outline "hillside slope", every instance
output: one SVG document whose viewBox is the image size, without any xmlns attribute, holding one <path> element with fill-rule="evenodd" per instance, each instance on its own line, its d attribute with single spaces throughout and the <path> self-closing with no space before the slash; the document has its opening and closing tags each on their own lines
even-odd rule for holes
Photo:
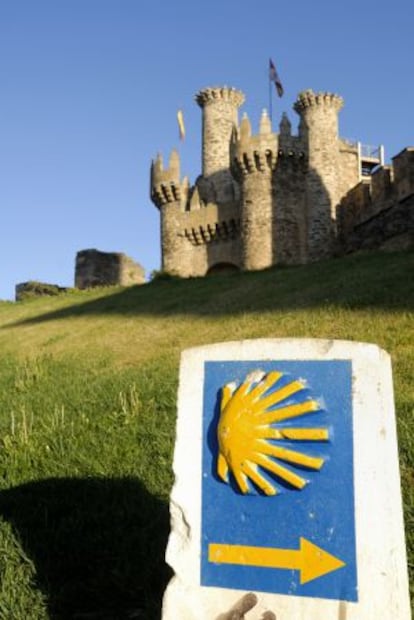
<svg viewBox="0 0 414 620">
<path fill-rule="evenodd" d="M 0 618 L 107 618 L 159 618 L 161 595 L 169 574 L 162 561 L 168 529 L 168 496 L 172 479 L 171 470 L 178 363 L 182 349 L 206 343 L 262 337 L 305 337 L 347 339 L 376 343 L 392 354 L 407 535 L 410 567 L 414 565 L 414 443 L 411 424 L 414 410 L 414 253 L 360 255 L 307 266 L 190 280 L 160 279 L 140 287 L 102 289 L 16 303 L 0 302 L 0 485 Z"/>
</svg>

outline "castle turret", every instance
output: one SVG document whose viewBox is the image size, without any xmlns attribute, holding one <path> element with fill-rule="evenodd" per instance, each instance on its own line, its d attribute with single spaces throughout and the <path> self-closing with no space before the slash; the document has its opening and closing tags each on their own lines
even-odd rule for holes
<svg viewBox="0 0 414 620">
<path fill-rule="evenodd" d="M 183 246 L 183 239 L 180 235 L 180 215 L 184 208 L 188 192 L 188 179 L 180 180 L 180 161 L 178 152 L 173 150 L 170 156 L 168 168 L 164 169 L 162 156 L 159 154 L 151 166 L 151 199 L 160 210 L 161 226 L 162 270 L 172 274 L 180 273 L 184 259 Z"/>
<path fill-rule="evenodd" d="M 283 112 L 281 121 L 279 125 L 280 138 L 286 138 L 290 139 L 291 137 L 291 123 L 286 113 L 284 113 Z"/>
<path fill-rule="evenodd" d="M 334 243 L 336 220 L 336 207 L 340 200 L 339 181 L 338 114 L 343 105 L 343 99 L 337 95 L 328 93 L 314 93 L 310 89 L 299 94 L 298 98 L 294 105 L 294 109 L 301 116 L 300 129 L 300 136 L 304 142 L 308 157 L 308 171 L 306 181 L 307 224 L 308 230 L 307 234 L 308 256 L 309 260 L 316 260 L 332 254 Z"/>
<path fill-rule="evenodd" d="M 202 176 L 210 181 L 214 191 L 214 199 L 219 203 L 228 203 L 234 200 L 235 191 L 233 186 L 234 182 L 230 173 L 230 142 L 234 127 L 238 125 L 238 109 L 243 103 L 245 98 L 242 92 L 233 88 L 221 87 L 203 89 L 197 93 L 196 100 L 203 112 L 202 159 Z M 209 196 L 203 198 L 208 202 Z"/>
<path fill-rule="evenodd" d="M 245 270 L 257 270 L 269 267 L 273 264 L 274 253 L 273 242 L 272 174 L 277 158 L 277 143 L 276 136 L 272 133 L 270 120 L 266 111 L 262 113 L 259 135 L 252 136 L 250 122 L 246 114 L 242 120 L 240 127 L 240 138 L 234 144 L 232 148 L 233 172 L 241 184 L 241 264 Z"/>
</svg>

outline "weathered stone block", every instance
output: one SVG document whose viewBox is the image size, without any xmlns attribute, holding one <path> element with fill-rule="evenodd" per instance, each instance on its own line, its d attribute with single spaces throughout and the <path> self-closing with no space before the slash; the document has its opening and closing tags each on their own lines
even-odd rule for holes
<svg viewBox="0 0 414 620">
<path fill-rule="evenodd" d="M 143 268 L 137 263 L 123 253 L 114 253 L 102 252 L 95 249 L 89 249 L 78 252 L 76 256 L 75 277 L 75 286 L 80 289 L 85 289 L 97 286 L 114 285 L 128 286 L 136 284 L 143 284 L 145 281 L 145 273 Z"/>
<path fill-rule="evenodd" d="M 62 287 L 58 285 L 36 281 L 28 281 L 26 282 L 17 284 L 15 287 L 15 297 L 16 301 L 21 301 L 28 298 L 44 296 L 55 296 L 66 292 L 71 289 L 66 287 Z"/>
</svg>

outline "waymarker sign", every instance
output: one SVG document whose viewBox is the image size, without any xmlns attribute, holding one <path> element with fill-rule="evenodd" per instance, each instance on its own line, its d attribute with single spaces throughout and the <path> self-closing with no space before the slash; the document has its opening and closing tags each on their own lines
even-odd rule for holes
<svg viewBox="0 0 414 620">
<path fill-rule="evenodd" d="M 410 618 L 391 375 L 389 356 L 375 346 L 358 343 L 297 339 L 245 341 L 191 349 L 183 353 L 180 377 L 176 447 L 174 461 L 176 480 L 171 497 L 172 530 L 166 556 L 175 573 L 164 598 L 163 619 L 215 620 L 244 593 L 255 592 L 264 610 L 272 610 L 280 620 L 339 620 L 376 620 L 390 616 L 403 620 Z"/>
</svg>

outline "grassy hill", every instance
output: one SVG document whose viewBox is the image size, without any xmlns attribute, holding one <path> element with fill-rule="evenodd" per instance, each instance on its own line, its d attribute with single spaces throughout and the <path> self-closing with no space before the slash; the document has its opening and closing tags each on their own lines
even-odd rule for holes
<svg viewBox="0 0 414 620">
<path fill-rule="evenodd" d="M 162 592 L 170 573 L 162 561 L 169 528 L 168 511 L 179 355 L 184 348 L 214 342 L 264 337 L 311 337 L 346 339 L 376 343 L 392 354 L 404 505 L 410 569 L 414 567 L 414 436 L 412 431 L 414 406 L 414 253 L 360 255 L 307 266 L 189 280 L 159 279 L 141 287 L 102 289 L 16 303 L 0 302 L 0 618 L 13 620 L 159 618 Z"/>
</svg>

